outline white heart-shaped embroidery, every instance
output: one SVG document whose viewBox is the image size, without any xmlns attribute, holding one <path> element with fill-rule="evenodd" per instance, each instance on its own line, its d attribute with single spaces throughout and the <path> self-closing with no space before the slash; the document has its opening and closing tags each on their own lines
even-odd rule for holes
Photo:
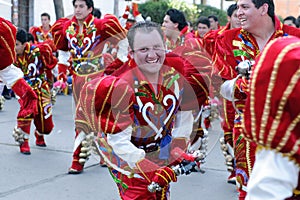
<svg viewBox="0 0 300 200">
<path fill-rule="evenodd" d="M 142 109 L 142 115 L 144 119 L 148 124 L 156 133 L 155 140 L 162 137 L 161 131 L 162 133 L 163 128 L 168 122 L 172 116 L 175 110 L 176 106 L 176 99 L 173 95 L 169 94 L 164 97 L 163 102 L 164 106 L 168 106 L 167 102 L 169 100 L 173 101 L 172 102 L 170 106 L 172 106 L 172 108 L 168 115 L 165 119 L 162 126 L 158 129 L 154 123 L 148 118 L 147 113 L 147 109 L 150 108 L 152 109 L 150 110 L 154 110 L 154 106 L 153 103 L 149 102 L 144 105 Z"/>
</svg>

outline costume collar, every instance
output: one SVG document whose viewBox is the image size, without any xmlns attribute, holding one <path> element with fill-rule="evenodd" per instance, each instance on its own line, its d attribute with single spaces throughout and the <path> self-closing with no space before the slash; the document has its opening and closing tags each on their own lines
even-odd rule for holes
<svg viewBox="0 0 300 200">
<path fill-rule="evenodd" d="M 91 14 L 90 13 L 84 21 L 83 24 L 84 27 L 89 27 L 94 21 L 94 16 Z M 78 21 L 74 15 L 72 19 L 71 22 L 72 20 L 72 25 L 74 25 L 78 26 Z"/>
</svg>

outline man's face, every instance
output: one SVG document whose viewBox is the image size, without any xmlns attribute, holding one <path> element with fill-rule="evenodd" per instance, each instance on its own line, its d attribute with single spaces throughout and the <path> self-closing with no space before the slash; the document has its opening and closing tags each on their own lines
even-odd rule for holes
<svg viewBox="0 0 300 200">
<path fill-rule="evenodd" d="M 85 1 L 80 0 L 76 0 L 75 2 L 74 9 L 74 14 L 77 20 L 82 21 L 84 21 L 88 15 L 92 12 L 93 8 L 88 8 Z"/>
<path fill-rule="evenodd" d="M 214 18 L 209 18 L 210 24 L 210 29 L 213 30 L 217 30 L 218 28 L 218 21 L 215 21 Z"/>
<path fill-rule="evenodd" d="M 138 30 L 137 31 L 135 35 L 133 46 L 134 48 L 131 52 L 132 55 L 136 63 L 139 68 L 143 73 L 145 76 L 150 75 L 158 74 L 160 70 L 165 59 L 165 50 L 163 41 L 160 35 L 157 30 L 154 30 L 148 33 L 142 32 Z"/>
<path fill-rule="evenodd" d="M 41 19 L 42 26 L 46 27 L 49 26 L 50 22 L 49 18 L 46 16 L 42 16 Z"/>
<path fill-rule="evenodd" d="M 237 14 L 237 10 L 236 10 L 231 14 L 233 15 L 229 18 L 231 27 L 233 30 L 233 28 L 237 28 L 241 27 L 241 24 L 238 18 Z"/>
<path fill-rule="evenodd" d="M 170 16 L 168 15 L 167 14 L 164 18 L 162 26 L 165 34 L 167 38 L 171 38 L 171 37 L 174 33 L 179 31 L 178 28 L 178 23 L 174 23 L 170 20 Z"/>
<path fill-rule="evenodd" d="M 252 30 L 259 28 L 264 25 L 260 23 L 260 22 L 263 12 L 262 13 L 263 7 L 262 5 L 260 8 L 256 8 L 254 2 L 253 4 L 252 0 L 238 0 L 237 5 L 238 9 L 237 14 L 237 16 L 241 24 L 241 27 L 251 33 Z"/>
<path fill-rule="evenodd" d="M 197 28 L 199 35 L 201 38 L 210 30 L 206 24 L 199 23 L 197 27 Z"/>
<path fill-rule="evenodd" d="M 25 46 L 26 43 L 22 44 L 19 40 L 16 40 L 16 48 L 15 49 L 17 56 L 19 56 L 23 55 L 24 50 Z"/>
</svg>

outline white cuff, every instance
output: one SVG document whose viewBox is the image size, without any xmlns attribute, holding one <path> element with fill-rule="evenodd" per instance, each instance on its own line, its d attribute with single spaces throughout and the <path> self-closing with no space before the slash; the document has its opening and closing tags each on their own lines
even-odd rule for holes
<svg viewBox="0 0 300 200">
<path fill-rule="evenodd" d="M 58 50 L 58 64 L 62 64 L 67 66 L 71 65 L 70 64 L 68 61 L 70 57 L 70 53 L 71 52 L 67 51 Z"/>
<path fill-rule="evenodd" d="M 11 88 L 18 79 L 23 78 L 24 75 L 20 68 L 17 67 L 12 64 L 11 65 L 2 70 L 0 70 L 0 78 L 6 85 L 9 89 Z"/>
<path fill-rule="evenodd" d="M 137 14 L 139 15 L 135 16 L 135 21 L 137 22 L 141 22 L 145 21 L 141 14 Z"/>
<path fill-rule="evenodd" d="M 129 46 L 127 38 L 124 39 L 120 41 L 119 40 L 118 47 L 117 58 L 121 60 L 123 63 L 127 61 L 128 60 L 127 55 L 128 57 L 128 48 Z"/>
<path fill-rule="evenodd" d="M 248 191 L 247 195 L 246 200 L 283 200 L 287 198 L 292 196 L 293 190 L 297 186 L 298 182 L 298 177 L 299 169 L 294 162 L 290 161 L 288 157 L 283 157 L 282 154 L 278 153 L 273 150 L 268 150 L 264 149 L 257 152 L 256 157 L 255 163 L 247 187 Z"/>
<path fill-rule="evenodd" d="M 175 124 L 174 128 L 172 132 L 172 137 L 175 138 L 183 138 L 181 137 L 187 138 L 188 141 L 189 139 L 193 129 L 193 116 L 192 111 L 178 111 L 177 116 L 176 114 Z"/>
<path fill-rule="evenodd" d="M 145 158 L 145 151 L 136 147 L 136 146 L 132 144 L 130 140 L 131 140 L 132 128 L 130 125 L 129 127 L 122 131 L 122 132 L 115 134 L 108 134 L 107 136 L 107 140 L 108 144 L 112 147 L 113 151 L 122 159 L 126 161 L 128 163 L 129 167 L 134 168 L 136 163 L 142 159 Z"/>
<path fill-rule="evenodd" d="M 233 80 L 227 80 L 221 85 L 220 89 L 220 93 L 226 100 L 233 101 L 232 95 L 233 97 L 233 92 L 235 85 L 236 79 L 231 79 Z"/>
</svg>

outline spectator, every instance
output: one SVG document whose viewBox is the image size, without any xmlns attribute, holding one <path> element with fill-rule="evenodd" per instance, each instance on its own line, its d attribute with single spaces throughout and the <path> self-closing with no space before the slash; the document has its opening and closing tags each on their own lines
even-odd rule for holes
<svg viewBox="0 0 300 200">
<path fill-rule="evenodd" d="M 216 30 L 220 28 L 219 21 L 218 22 L 218 17 L 214 16 L 216 15 L 211 15 L 209 16 L 208 17 L 208 18 L 210 22 L 210 29 L 212 30 Z"/>
<path fill-rule="evenodd" d="M 293 16 L 289 16 L 285 18 L 284 17 L 283 23 L 289 26 L 295 27 L 299 27 L 297 21 L 297 19 Z"/>
<path fill-rule="evenodd" d="M 207 17 L 203 16 L 200 16 L 196 24 L 197 24 L 197 31 L 198 35 L 195 35 L 201 38 L 203 38 L 205 34 L 209 32 L 211 27 L 210 25 L 211 25 L 210 21 Z"/>
<path fill-rule="evenodd" d="M 101 18 L 102 14 L 100 10 L 101 9 L 95 8 L 94 9 L 92 14 L 94 14 L 92 15 L 99 19 Z"/>
</svg>

